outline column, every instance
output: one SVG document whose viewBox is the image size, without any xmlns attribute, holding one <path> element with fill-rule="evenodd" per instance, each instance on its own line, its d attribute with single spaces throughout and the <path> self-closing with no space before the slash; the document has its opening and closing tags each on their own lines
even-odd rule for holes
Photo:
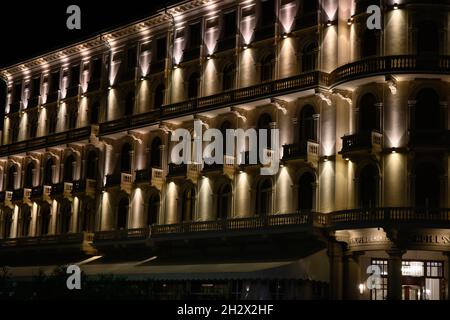
<svg viewBox="0 0 450 320">
<path fill-rule="evenodd" d="M 402 273 L 401 269 L 402 265 L 402 256 L 406 252 L 398 249 L 393 249 L 386 251 L 389 256 L 388 263 L 388 294 L 387 296 L 388 300 L 402 300 L 402 286 L 401 281 L 402 277 Z"/>
<path fill-rule="evenodd" d="M 447 267 L 446 271 L 447 271 L 446 277 L 447 289 L 447 300 L 449 300 L 450 302 L 450 252 L 444 252 L 444 254 L 447 258 Z"/>
<path fill-rule="evenodd" d="M 341 244 L 334 240 L 331 240 L 328 245 L 328 251 L 327 253 L 329 258 L 330 266 L 330 294 L 329 298 L 332 300 L 342 300 L 343 296 L 343 250 Z"/>
</svg>

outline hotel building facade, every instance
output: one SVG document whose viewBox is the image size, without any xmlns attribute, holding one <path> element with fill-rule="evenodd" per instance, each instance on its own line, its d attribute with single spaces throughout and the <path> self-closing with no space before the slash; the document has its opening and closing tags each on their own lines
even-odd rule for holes
<svg viewBox="0 0 450 320">
<path fill-rule="evenodd" d="M 7 266 L 14 278 L 23 279 L 56 266 L 78 263 L 87 275 L 113 274 L 131 279 L 154 281 L 156 297 L 211 297 L 245 299 L 449 299 L 450 220 L 449 187 L 450 116 L 449 101 L 450 48 L 449 43 L 450 1 L 408 0 L 258 0 L 236 1 L 195 0 L 182 2 L 155 13 L 150 17 L 70 46 L 0 70 L 7 92 L 0 98 L 2 117 L 0 156 L 0 265 Z M 171 162 L 172 133 L 180 127 L 192 131 L 196 120 L 201 122 L 203 129 L 279 129 L 280 154 L 264 149 L 269 156 L 280 156 L 280 168 L 274 176 L 259 175 L 262 164 L 239 163 L 255 144 L 237 145 L 233 155 L 225 155 L 225 164 L 193 163 L 177 165 Z M 367 8 L 371 5 L 380 6 L 382 30 L 367 29 Z"/>
</svg>

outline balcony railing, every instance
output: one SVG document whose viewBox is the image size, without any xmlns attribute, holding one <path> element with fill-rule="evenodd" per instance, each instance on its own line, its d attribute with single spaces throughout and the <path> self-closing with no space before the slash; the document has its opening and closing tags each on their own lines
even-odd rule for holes
<svg viewBox="0 0 450 320">
<path fill-rule="evenodd" d="M 53 92 L 48 92 L 46 96 L 46 100 L 45 102 L 46 104 L 53 103 L 57 101 L 59 96 L 59 91 L 51 91 Z"/>
<path fill-rule="evenodd" d="M 34 149 L 45 148 L 53 146 L 60 144 L 64 144 L 72 142 L 89 138 L 91 134 L 91 126 L 88 127 L 80 128 L 64 132 L 58 133 L 43 137 L 36 138 L 15 143 L 7 145 L 0 146 L 0 157 L 21 153 Z"/>
<path fill-rule="evenodd" d="M 106 178 L 106 187 L 112 187 L 120 185 L 121 179 L 122 178 L 118 175 L 114 174 L 110 175 L 107 175 Z"/>
<path fill-rule="evenodd" d="M 34 199 L 39 198 L 43 196 L 44 189 L 43 186 L 32 187 L 31 192 L 30 199 Z"/>
<path fill-rule="evenodd" d="M 129 240 L 135 241 L 144 240 L 149 238 L 149 228 L 140 228 L 138 229 L 127 229 L 121 230 L 103 231 L 95 233 L 94 238 L 94 243 L 106 242 L 117 241 L 131 241 Z"/>
<path fill-rule="evenodd" d="M 450 73 L 450 56 L 432 56 L 403 55 L 399 56 L 387 56 L 365 59 L 342 66 L 331 73 L 330 80 L 330 86 L 336 86 L 342 83 L 363 78 L 369 78 L 376 75 L 401 74 L 410 73 L 419 73 L 446 74 Z"/>
<path fill-rule="evenodd" d="M 289 93 L 304 89 L 312 88 L 320 84 L 326 84 L 329 80 L 327 74 L 316 71 L 317 72 L 306 73 L 292 77 L 271 82 L 260 84 L 253 86 L 225 92 L 215 95 L 197 98 L 182 102 L 169 105 L 162 106 L 160 110 L 156 110 L 104 123 L 100 125 L 100 136 L 133 128 L 142 127 L 154 124 L 161 120 L 168 119 L 177 116 L 185 115 L 212 110 L 242 103 L 249 102 L 266 98 Z"/>
<path fill-rule="evenodd" d="M 3 240 L 0 240 L 0 248 L 9 248 L 26 247 L 43 246 L 47 246 L 58 245 L 56 246 L 67 245 L 80 244 L 86 241 L 92 241 L 92 234 L 86 233 L 75 233 L 69 234 L 54 235 L 35 237 L 16 238 Z"/>
<path fill-rule="evenodd" d="M 56 183 L 58 184 L 53 184 L 50 194 L 53 197 L 63 195 L 65 190 L 65 183 Z"/>
<path fill-rule="evenodd" d="M 374 131 L 367 133 L 360 133 L 346 136 L 342 137 L 343 143 L 343 147 L 341 153 L 345 153 L 364 150 L 368 150 L 374 147 L 379 147 L 381 150 L 383 137 L 381 133 Z"/>
<path fill-rule="evenodd" d="M 72 98 L 78 96 L 79 90 L 79 85 L 73 85 L 75 86 L 71 86 L 66 89 L 66 94 L 65 98 Z"/>
</svg>

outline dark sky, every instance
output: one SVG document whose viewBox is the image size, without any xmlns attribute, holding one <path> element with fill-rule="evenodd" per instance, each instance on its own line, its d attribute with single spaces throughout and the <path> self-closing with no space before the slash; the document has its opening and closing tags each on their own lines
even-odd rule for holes
<svg viewBox="0 0 450 320">
<path fill-rule="evenodd" d="M 158 9 L 177 1 L 169 0 L 132 0 L 118 1 L 92 0 L 88 1 L 84 0 L 53 0 L 26 2 L 19 0 L 12 1 L 4 0 L 0 5 L 0 12 L 1 36 L 0 67 L 4 67 L 75 42 L 104 31 L 150 15 Z M 81 11 L 82 30 L 69 31 L 66 26 L 66 21 L 69 15 L 65 13 L 68 6 L 73 4 L 80 5 Z"/>
</svg>

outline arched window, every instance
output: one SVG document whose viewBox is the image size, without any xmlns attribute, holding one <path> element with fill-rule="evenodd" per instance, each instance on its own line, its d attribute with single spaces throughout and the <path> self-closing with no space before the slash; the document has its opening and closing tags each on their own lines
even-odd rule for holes
<svg viewBox="0 0 450 320">
<path fill-rule="evenodd" d="M 369 133 L 373 131 L 379 131 L 379 117 L 376 105 L 376 99 L 374 95 L 370 94 L 367 94 L 362 97 L 360 101 L 359 112 L 359 133 L 364 134 Z"/>
<path fill-rule="evenodd" d="M 307 72 L 316 70 L 318 66 L 317 64 L 318 58 L 318 46 L 316 42 L 313 42 L 303 48 L 302 55 L 302 72 Z"/>
<path fill-rule="evenodd" d="M 92 180 L 96 180 L 97 178 L 97 163 L 98 159 L 97 154 L 94 150 L 90 150 L 87 156 L 86 167 L 86 178 Z"/>
<path fill-rule="evenodd" d="M 184 190 L 182 197 L 181 208 L 182 217 L 181 217 L 183 222 L 187 222 L 192 221 L 195 219 L 195 214 L 196 194 L 194 189 L 191 185 Z"/>
<path fill-rule="evenodd" d="M 439 97 L 437 93 L 432 89 L 422 89 L 417 95 L 416 102 L 416 106 L 414 107 L 413 122 L 413 129 L 417 131 L 437 131 L 441 129 L 440 120 L 440 108 Z"/>
<path fill-rule="evenodd" d="M 378 43 L 377 35 L 375 30 L 372 30 L 366 29 L 363 34 L 362 40 L 361 43 L 361 58 L 365 58 L 375 56 L 377 55 L 377 51 Z"/>
<path fill-rule="evenodd" d="M 433 21 L 425 21 L 420 23 L 417 27 L 417 55 L 438 55 L 440 51 L 440 38 L 439 29 Z"/>
<path fill-rule="evenodd" d="M 305 143 L 308 141 L 316 141 L 316 134 L 314 122 L 314 117 L 313 117 L 315 113 L 314 109 L 311 105 L 307 105 L 302 108 L 300 115 L 299 128 L 299 140 L 301 143 Z"/>
<path fill-rule="evenodd" d="M 275 58 L 273 55 L 269 55 L 263 59 L 261 65 L 261 82 L 271 81 L 274 80 L 274 72 Z"/>
<path fill-rule="evenodd" d="M 4 230 L 4 239 L 7 239 L 11 237 L 13 220 L 12 212 L 9 210 L 5 211 L 4 212 L 3 226 Z"/>
<path fill-rule="evenodd" d="M 128 198 L 122 198 L 119 203 L 118 209 L 117 220 L 117 230 L 120 230 L 127 229 L 128 225 L 129 202 Z"/>
<path fill-rule="evenodd" d="M 225 183 L 220 187 L 218 191 L 217 212 L 217 218 L 220 219 L 226 219 L 231 217 L 232 199 L 232 189 L 230 184 L 229 183 Z"/>
<path fill-rule="evenodd" d="M 129 116 L 133 114 L 135 101 L 135 93 L 131 91 L 126 95 L 125 102 L 125 107 L 124 114 L 125 116 Z"/>
<path fill-rule="evenodd" d="M 162 158 L 161 153 L 161 149 L 162 143 L 160 138 L 158 137 L 157 137 L 153 139 L 151 146 L 151 153 L 150 164 L 151 168 L 161 168 L 161 160 Z"/>
<path fill-rule="evenodd" d="M 436 166 L 430 163 L 420 163 L 415 169 L 415 206 L 422 208 L 426 207 L 435 208 L 440 208 L 441 199 L 440 176 L 439 171 Z"/>
<path fill-rule="evenodd" d="M 30 162 L 27 166 L 25 171 L 24 184 L 24 188 L 31 189 L 33 188 L 33 171 L 35 170 L 35 166 L 33 162 Z"/>
<path fill-rule="evenodd" d="M 99 116 L 100 102 L 96 101 L 91 105 L 90 116 L 90 123 L 93 124 L 98 124 L 99 118 Z"/>
<path fill-rule="evenodd" d="M 50 159 L 48 159 L 45 165 L 44 174 L 44 185 L 49 186 L 51 186 L 53 183 L 53 173 L 54 161 L 51 157 Z"/>
<path fill-rule="evenodd" d="M 198 95 L 198 91 L 200 76 L 199 74 L 195 72 L 196 73 L 191 74 L 188 81 L 188 99 L 192 99 L 197 97 Z"/>
<path fill-rule="evenodd" d="M 75 159 L 73 155 L 71 155 L 67 157 L 64 163 L 64 170 L 63 181 L 66 182 L 73 182 L 74 168 Z"/>
<path fill-rule="evenodd" d="M 150 226 L 156 224 L 157 224 L 159 215 L 160 205 L 160 198 L 159 194 L 153 194 L 149 199 L 148 205 L 147 220 L 147 225 Z"/>
<path fill-rule="evenodd" d="M 299 212 L 311 212 L 314 207 L 314 187 L 313 185 L 315 181 L 314 175 L 308 172 L 302 175 L 299 180 L 298 185 L 298 208 L 297 206 Z"/>
<path fill-rule="evenodd" d="M 21 224 L 20 233 L 22 237 L 27 237 L 30 235 L 31 215 L 31 211 L 29 206 L 26 205 L 21 208 L 21 218 L 22 216 Z"/>
<path fill-rule="evenodd" d="M 235 85 L 235 69 L 236 69 L 234 64 L 230 64 L 225 67 L 223 71 L 222 87 L 223 91 L 230 90 L 234 89 Z"/>
<path fill-rule="evenodd" d="M 121 173 L 131 173 L 131 154 L 130 154 L 132 149 L 130 144 L 129 143 L 125 143 L 122 147 L 121 154 L 121 166 L 120 164 Z"/>
<path fill-rule="evenodd" d="M 377 206 L 378 196 L 378 171 L 376 167 L 372 165 L 366 165 L 362 170 L 359 176 L 359 201 L 361 208 L 372 208 Z"/>
<path fill-rule="evenodd" d="M 269 214 L 270 214 L 271 210 L 272 202 L 272 183 L 270 179 L 264 179 L 258 183 L 256 193 L 256 209 L 255 211 L 257 216 L 265 216 Z"/>
<path fill-rule="evenodd" d="M 45 207 L 41 207 L 40 222 L 40 235 L 42 236 L 49 235 L 51 216 L 50 207 L 48 206 L 43 206 Z"/>
<path fill-rule="evenodd" d="M 271 123 L 273 122 L 271 117 L 268 113 L 264 113 L 259 117 L 258 122 L 258 130 L 263 130 L 263 129 L 267 130 L 267 148 L 270 149 L 271 147 Z M 259 131 L 258 134 L 258 149 L 260 145 L 259 140 Z"/>
<path fill-rule="evenodd" d="M 6 189 L 8 191 L 14 191 L 15 189 L 15 184 L 17 173 L 17 167 L 14 165 L 9 168 L 8 173 Z"/>
<path fill-rule="evenodd" d="M 154 97 L 154 109 L 159 109 L 164 103 L 164 96 L 165 88 L 163 84 L 161 84 L 156 87 Z"/>
<path fill-rule="evenodd" d="M 72 213 L 72 209 L 70 204 L 68 203 L 64 203 L 61 205 L 60 218 L 60 233 L 62 234 L 66 234 L 70 232 L 70 228 Z"/>
</svg>

